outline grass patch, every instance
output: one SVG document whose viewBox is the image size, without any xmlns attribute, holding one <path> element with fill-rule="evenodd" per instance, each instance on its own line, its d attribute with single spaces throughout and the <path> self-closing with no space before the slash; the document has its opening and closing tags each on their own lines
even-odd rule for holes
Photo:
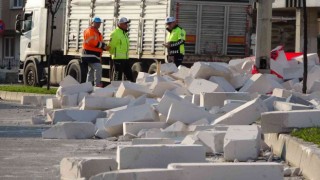
<svg viewBox="0 0 320 180">
<path fill-rule="evenodd" d="M 37 87 L 30 86 L 16 85 L 3 85 L 5 86 L 0 86 L 0 91 L 18 92 L 30 93 L 45 94 L 55 94 L 57 90 L 57 88 L 52 88 L 51 86 L 50 90 L 45 89 L 47 88 Z"/>
<path fill-rule="evenodd" d="M 304 140 L 304 141 L 311 142 L 318 145 L 320 148 L 320 127 L 313 127 L 311 128 L 307 128 L 299 129 L 292 131 L 291 135 L 300 138 Z"/>
</svg>

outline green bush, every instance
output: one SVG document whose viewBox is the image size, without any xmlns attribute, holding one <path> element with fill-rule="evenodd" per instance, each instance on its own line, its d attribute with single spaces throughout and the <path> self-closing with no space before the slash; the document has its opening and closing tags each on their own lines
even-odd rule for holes
<svg viewBox="0 0 320 180">
<path fill-rule="evenodd" d="M 30 93 L 45 94 L 55 94 L 57 90 L 57 88 L 50 88 L 50 90 L 48 90 L 45 88 L 29 86 L 17 85 L 3 85 L 5 86 L 0 86 L 0 91 L 18 92 Z"/>
<path fill-rule="evenodd" d="M 314 127 L 310 128 L 306 128 L 294 130 L 291 134 L 293 136 L 303 139 L 304 141 L 311 142 L 318 145 L 320 148 L 320 128 L 318 127 Z"/>
</svg>

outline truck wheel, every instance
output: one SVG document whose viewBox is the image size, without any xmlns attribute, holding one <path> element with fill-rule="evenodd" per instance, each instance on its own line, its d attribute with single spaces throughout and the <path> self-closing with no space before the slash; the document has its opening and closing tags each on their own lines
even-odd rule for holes
<svg viewBox="0 0 320 180">
<path fill-rule="evenodd" d="M 157 64 L 155 63 L 154 63 L 150 65 L 148 72 L 149 74 L 153 74 L 156 73 L 157 68 Z"/>
<path fill-rule="evenodd" d="M 34 63 L 30 63 L 26 66 L 23 76 L 24 85 L 29 86 L 39 86 L 39 84 L 37 80 L 37 75 L 36 68 Z"/>
<path fill-rule="evenodd" d="M 80 83 L 82 82 L 81 73 L 81 68 L 79 64 L 77 63 L 71 63 L 69 66 L 67 73 L 67 75 L 70 75 L 71 76 Z"/>
<path fill-rule="evenodd" d="M 134 63 L 131 69 L 132 71 L 133 80 L 136 81 L 136 79 L 138 75 L 138 73 L 143 71 L 142 64 L 139 62 L 135 62 L 137 63 Z"/>
</svg>

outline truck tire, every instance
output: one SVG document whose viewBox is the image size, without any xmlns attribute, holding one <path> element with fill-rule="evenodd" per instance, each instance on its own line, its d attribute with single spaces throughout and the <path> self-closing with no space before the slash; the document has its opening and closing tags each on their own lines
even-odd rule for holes
<svg viewBox="0 0 320 180">
<path fill-rule="evenodd" d="M 84 82 L 85 80 L 85 78 L 83 78 L 87 75 L 86 74 L 84 75 L 82 74 L 81 67 L 79 63 L 73 62 L 74 63 L 70 63 L 68 66 L 67 74 L 65 75 L 69 75 L 71 76 L 80 83 Z"/>
<path fill-rule="evenodd" d="M 27 65 L 23 74 L 23 77 L 24 85 L 29 86 L 39 86 L 38 80 L 37 78 L 37 74 L 36 67 L 34 63 L 31 63 L 27 64 Z"/>
<path fill-rule="evenodd" d="M 131 69 L 132 71 L 132 76 L 134 81 L 136 81 L 136 79 L 138 75 L 139 72 L 143 72 L 142 62 L 141 64 L 141 62 L 138 62 L 134 63 Z"/>
<path fill-rule="evenodd" d="M 157 69 L 157 65 L 158 64 L 154 63 L 150 65 L 148 72 L 149 74 L 153 74 L 156 73 Z"/>
</svg>

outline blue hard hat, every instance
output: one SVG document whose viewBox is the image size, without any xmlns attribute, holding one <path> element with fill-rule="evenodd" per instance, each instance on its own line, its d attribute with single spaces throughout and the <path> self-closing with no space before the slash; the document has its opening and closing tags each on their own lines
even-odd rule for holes
<svg viewBox="0 0 320 180">
<path fill-rule="evenodd" d="M 92 20 L 92 22 L 101 23 L 102 23 L 102 20 L 98 17 L 94 17 Z"/>
</svg>

